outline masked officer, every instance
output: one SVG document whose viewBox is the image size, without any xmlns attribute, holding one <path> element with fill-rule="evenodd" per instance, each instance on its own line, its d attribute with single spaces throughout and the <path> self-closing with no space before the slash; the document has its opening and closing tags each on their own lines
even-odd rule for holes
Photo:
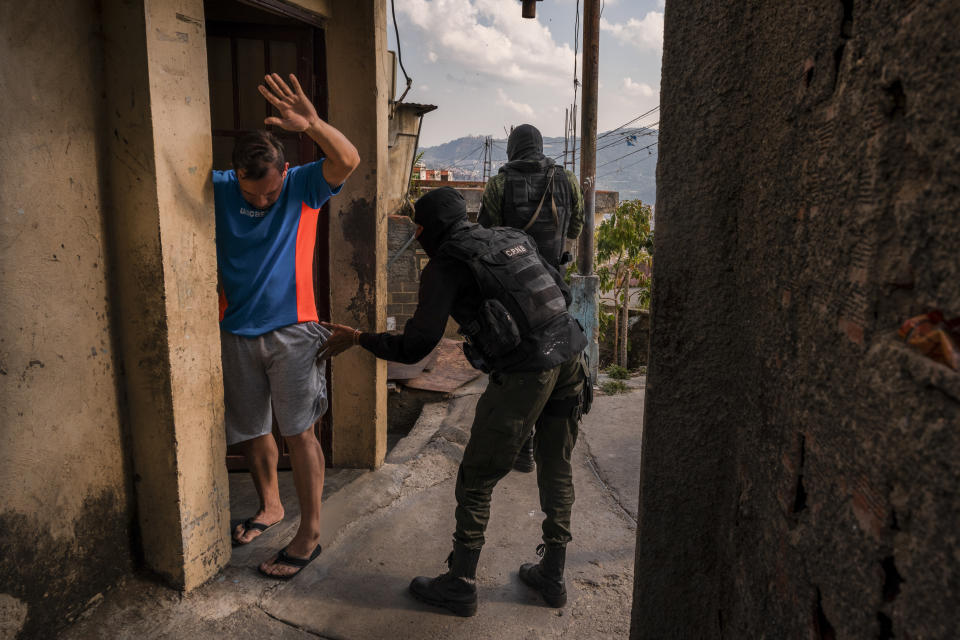
<svg viewBox="0 0 960 640">
<path fill-rule="evenodd" d="M 570 254 L 565 251 L 565 241 L 575 240 L 582 230 L 584 215 L 583 200 L 576 175 L 555 164 L 554 160 L 544 156 L 542 135 L 536 127 L 523 123 L 512 130 L 507 141 L 507 162 L 488 183 L 484 191 L 478 221 L 483 227 L 506 226 L 521 229 L 533 238 L 541 255 L 555 268 L 562 273 L 563 267 L 570 259 Z M 532 472 L 534 468 L 533 436 L 523 445 L 512 467 L 517 471 Z"/>
<path fill-rule="evenodd" d="M 515 229 L 487 229 L 467 221 L 465 202 L 456 190 L 446 187 L 428 193 L 414 204 L 419 240 L 430 259 L 421 276 L 417 310 L 400 335 L 369 333 L 341 325 L 325 325 L 333 332 L 320 354 L 327 358 L 358 344 L 382 359 L 412 364 L 426 356 L 442 338 L 448 317 L 452 315 L 467 338 L 464 351 L 473 364 L 491 373 L 488 385 L 478 402 L 470 436 L 456 480 L 456 525 L 452 552 L 447 560 L 449 571 L 435 578 L 415 577 L 409 588 L 421 600 L 467 617 L 477 611 L 476 570 L 488 518 L 493 488 L 510 470 L 518 452 L 539 417 L 535 450 L 541 507 L 545 514 L 539 564 L 522 564 L 519 577 L 541 593 L 548 605 L 561 608 L 567 600 L 563 577 L 566 544 L 571 540 L 570 515 L 574 497 L 571 458 L 584 405 L 587 374 L 582 352 L 587 342 L 583 331 L 566 310 L 570 295 L 560 275 L 541 258 L 529 237 Z"/>
</svg>

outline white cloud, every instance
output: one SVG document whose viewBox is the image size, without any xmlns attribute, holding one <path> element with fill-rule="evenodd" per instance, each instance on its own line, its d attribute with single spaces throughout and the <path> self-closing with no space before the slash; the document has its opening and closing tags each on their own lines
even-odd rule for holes
<svg viewBox="0 0 960 640">
<path fill-rule="evenodd" d="M 534 116 L 534 109 L 528 104 L 515 102 L 507 96 L 501 88 L 497 88 L 497 104 L 510 109 L 522 115 L 529 116 Z"/>
<path fill-rule="evenodd" d="M 652 11 L 641 19 L 631 18 L 625 23 L 617 24 L 609 22 L 605 18 L 601 18 L 600 24 L 601 30 L 611 32 L 615 38 L 625 44 L 629 44 L 641 50 L 649 50 L 662 51 L 664 13 Z"/>
<path fill-rule="evenodd" d="M 524 20 L 515 0 L 409 0 L 399 4 L 398 9 L 418 28 L 430 51 L 445 61 L 460 65 L 469 71 L 516 82 L 561 85 L 569 84 L 574 64 L 574 53 L 568 44 L 556 44 L 549 29 L 537 20 Z"/>
<path fill-rule="evenodd" d="M 629 77 L 625 77 L 621 86 L 622 90 L 626 95 L 644 97 L 650 97 L 654 95 L 654 89 L 648 84 L 640 82 L 635 82 Z"/>
<path fill-rule="evenodd" d="M 433 51 L 432 50 L 428 52 L 427 57 L 430 62 L 436 62 L 438 58 L 437 54 Z"/>
</svg>

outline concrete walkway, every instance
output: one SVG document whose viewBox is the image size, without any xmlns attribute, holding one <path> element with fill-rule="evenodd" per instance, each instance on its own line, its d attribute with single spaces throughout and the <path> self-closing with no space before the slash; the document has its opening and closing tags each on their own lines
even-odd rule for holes
<svg viewBox="0 0 960 640">
<path fill-rule="evenodd" d="M 63 638 L 314 638 L 361 639 L 384 638 L 607 638 L 628 636 L 632 588 L 643 391 L 597 398 L 592 413 L 585 418 L 575 456 L 576 505 L 567 563 L 568 605 L 559 611 L 542 606 L 539 597 L 519 581 L 516 568 L 523 562 L 534 561 L 542 520 L 534 474 L 511 473 L 495 490 L 487 541 L 478 566 L 479 615 L 462 619 L 413 600 L 406 588 L 413 576 L 444 572 L 453 529 L 454 481 L 482 382 L 478 380 L 449 401 L 427 405 L 412 432 L 391 451 L 384 466 L 375 472 L 332 470 L 327 479 L 324 510 L 325 530 L 322 556 L 290 582 L 271 581 L 258 575 L 255 567 L 291 537 L 296 525 L 295 501 L 285 477 L 284 502 L 289 506 L 284 524 L 269 531 L 254 544 L 235 549 L 231 565 L 209 584 L 184 598 L 146 579 L 131 579 L 107 594 L 103 601 L 63 634 Z M 244 474 L 231 474 L 233 517 L 245 518 L 257 504 Z"/>
</svg>

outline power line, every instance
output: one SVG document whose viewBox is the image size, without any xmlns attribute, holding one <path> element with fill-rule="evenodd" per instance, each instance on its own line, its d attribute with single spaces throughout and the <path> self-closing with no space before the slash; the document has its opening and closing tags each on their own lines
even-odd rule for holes
<svg viewBox="0 0 960 640">
<path fill-rule="evenodd" d="M 601 175 L 597 176 L 597 180 L 614 175 L 618 173 L 623 170 L 627 169 L 640 164 L 644 162 L 649 161 L 653 156 L 651 155 L 629 164 L 623 167 L 618 167 L 617 169 Z"/>
<path fill-rule="evenodd" d="M 623 142 L 626 142 L 626 138 L 620 138 L 607 143 L 596 150 L 599 151 L 610 147 L 615 146 Z M 634 135 L 655 135 L 652 133 L 643 133 L 641 134 L 631 134 Z M 658 122 L 650 124 L 647 128 L 648 128 L 659 124 L 659 120 Z M 625 133 L 620 135 L 626 135 Z"/>
<path fill-rule="evenodd" d="M 391 10 L 395 31 L 397 47 L 397 55 L 400 67 L 406 80 L 406 87 L 402 95 L 395 101 L 398 103 L 402 102 L 412 86 L 412 78 L 407 74 L 402 61 L 402 57 L 399 33 L 395 12 L 395 5 L 394 0 L 391 0 Z"/>
<path fill-rule="evenodd" d="M 481 160 L 481 156 L 479 154 L 474 162 L 473 166 L 471 170 L 471 176 L 474 177 L 477 171 L 478 165 L 479 164 Z"/>
<path fill-rule="evenodd" d="M 569 134 L 571 141 L 571 146 L 570 150 L 571 158 L 571 169 L 576 169 L 574 158 L 576 154 L 576 124 L 577 102 L 577 95 L 579 83 L 577 76 L 577 56 L 579 49 L 580 17 L 579 8 L 579 0 L 576 0 L 575 7 L 575 26 L 574 49 L 573 74 L 573 89 L 574 87 L 573 100 L 568 114 L 569 120 L 565 124 L 565 141 Z M 564 158 L 564 169 L 568 163 L 566 162 L 567 146 L 565 142 Z"/>
<path fill-rule="evenodd" d="M 610 135 L 615 132 L 626 127 L 636 121 L 653 113 L 661 107 L 658 105 L 646 112 L 615 128 L 597 137 L 598 140 Z"/>
<path fill-rule="evenodd" d="M 646 150 L 658 144 L 658 142 L 654 142 L 654 143 L 636 150 L 614 159 L 604 163 L 598 166 L 597 168 L 611 164 L 629 156 L 633 155 L 641 151 Z"/>
<path fill-rule="evenodd" d="M 625 141 L 624 137 L 606 143 L 596 149 L 597 152 L 617 145 Z M 639 125 L 636 129 L 644 128 L 648 129 L 659 124 L 659 121 L 646 125 Z M 598 140 L 614 133 L 617 130 L 612 130 L 598 137 Z M 632 135 L 641 135 L 645 136 L 650 135 L 656 135 L 652 130 L 648 133 L 634 134 Z M 553 159 L 558 159 L 563 153 L 553 156 Z M 631 121 L 631 123 L 639 118 L 644 116 L 640 116 Z M 576 156 L 574 156 L 574 163 L 576 159 Z"/>
<path fill-rule="evenodd" d="M 451 166 L 455 166 L 464 160 L 470 157 L 479 150 L 483 148 L 484 144 L 482 141 L 479 146 L 474 149 L 466 154 L 462 157 L 454 162 Z"/>
</svg>

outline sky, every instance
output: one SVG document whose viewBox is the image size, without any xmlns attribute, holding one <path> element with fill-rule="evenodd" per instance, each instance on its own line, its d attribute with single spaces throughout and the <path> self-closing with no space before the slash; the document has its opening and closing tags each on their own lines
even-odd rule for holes
<svg viewBox="0 0 960 640">
<path fill-rule="evenodd" d="M 522 19 L 520 0 L 394 0 L 403 64 L 414 83 L 404 102 L 435 104 L 439 108 L 425 116 L 419 144 L 427 148 L 466 135 L 491 135 L 502 139 L 511 126 L 527 122 L 538 127 L 544 136 L 564 136 L 564 111 L 573 101 L 575 14 L 579 0 L 547 0 L 537 3 L 537 19 Z M 598 131 L 611 130 L 659 104 L 664 0 L 605 0 L 601 15 L 599 72 Z M 583 4 L 580 0 L 581 32 L 575 72 L 581 80 L 582 22 Z M 388 1 L 389 49 L 398 50 Z M 406 83 L 398 64 L 397 97 Z M 655 114 L 630 126 L 655 124 Z"/>
</svg>

